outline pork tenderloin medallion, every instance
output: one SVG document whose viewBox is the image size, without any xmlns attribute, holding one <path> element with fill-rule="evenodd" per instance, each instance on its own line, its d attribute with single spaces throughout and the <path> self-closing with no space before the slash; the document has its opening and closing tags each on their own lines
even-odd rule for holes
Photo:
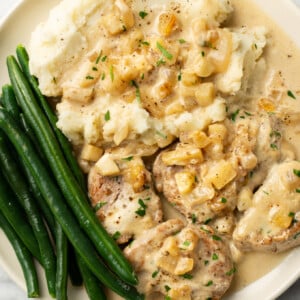
<svg viewBox="0 0 300 300">
<path fill-rule="evenodd" d="M 163 214 L 160 199 L 154 191 L 152 182 L 151 175 L 145 168 L 139 171 L 139 175 L 142 179 L 135 176 L 134 182 L 129 182 L 125 173 L 115 176 L 104 176 L 100 174 L 96 167 L 93 167 L 89 173 L 88 182 L 88 188 L 92 206 L 93 206 L 99 219 L 105 228 L 113 237 L 120 244 L 128 242 L 130 239 L 138 236 L 146 230 L 155 226 L 162 221 Z M 142 181 L 143 184 L 137 189 L 137 181 Z"/>
<path fill-rule="evenodd" d="M 237 224 L 233 234 L 233 240 L 236 246 L 243 251 L 256 251 L 277 252 L 284 251 L 300 244 L 300 161 L 290 160 L 275 165 L 271 168 L 267 177 L 259 189 L 254 193 L 251 205 L 244 213 Z"/>
<path fill-rule="evenodd" d="M 220 237 L 216 235 L 211 227 L 205 225 L 201 226 L 196 226 L 191 224 L 186 226 L 180 219 L 171 219 L 160 224 L 146 232 L 135 240 L 128 246 L 124 250 L 125 255 L 132 264 L 139 279 L 139 283 L 137 288 L 140 292 L 145 294 L 147 300 L 161 300 L 166 299 L 195 300 L 218 299 L 224 294 L 229 287 L 235 271 L 230 252 L 225 242 Z"/>
<path fill-rule="evenodd" d="M 153 171 L 157 190 L 163 193 L 167 200 L 193 223 L 206 223 L 217 217 L 222 217 L 230 214 L 236 208 L 238 191 L 245 183 L 248 173 L 257 166 L 257 159 L 254 153 L 256 141 L 255 137 L 258 127 L 253 126 L 250 119 L 242 119 L 235 122 L 217 123 L 209 126 L 207 132 L 192 132 L 186 137 L 181 137 L 180 142 L 162 151 L 157 157 L 154 164 Z M 228 234 L 232 233 L 232 226 L 228 226 Z"/>
<path fill-rule="evenodd" d="M 263 182 L 266 175 L 265 169 L 279 160 L 280 156 L 281 139 L 272 133 L 280 131 L 276 117 L 264 114 L 237 110 L 225 122 L 212 124 L 204 131 L 193 131 L 185 133 L 181 136 L 179 142 L 162 151 L 157 157 L 154 163 L 153 172 L 157 190 L 163 193 L 167 200 L 186 217 L 193 223 L 206 223 L 213 224 L 215 219 L 222 218 L 222 230 L 220 234 L 232 234 L 235 222 L 232 218 L 233 212 L 237 207 L 240 192 L 244 186 L 248 186 L 250 192 Z M 270 145 L 276 145 L 276 147 L 271 148 Z"/>
</svg>

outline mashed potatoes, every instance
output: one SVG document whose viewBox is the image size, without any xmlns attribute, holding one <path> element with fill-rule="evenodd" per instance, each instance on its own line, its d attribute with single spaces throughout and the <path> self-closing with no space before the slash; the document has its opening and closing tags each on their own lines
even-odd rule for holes
<svg viewBox="0 0 300 300">
<path fill-rule="evenodd" d="M 48 19 L 33 32 L 29 48 L 31 71 L 39 78 L 40 88 L 45 95 L 53 97 L 61 97 L 61 101 L 57 106 L 59 119 L 58 126 L 74 144 L 80 147 L 98 148 L 97 154 L 115 146 L 124 147 L 130 142 L 137 144 L 134 150 L 142 156 L 152 154 L 158 147 L 164 147 L 187 132 L 202 130 L 212 123 L 223 121 L 226 117 L 226 95 L 234 95 L 247 86 L 247 80 L 261 54 L 266 42 L 264 28 L 244 29 L 233 29 L 220 27 L 233 10 L 229 1 L 221 0 L 208 1 L 204 0 L 181 4 L 166 0 L 163 5 L 158 1 L 151 2 L 151 8 L 141 2 L 111 1 L 95 1 L 65 0 L 52 10 Z M 91 157 L 84 155 L 85 161 L 101 158 L 92 152 Z M 145 150 L 145 145 L 151 146 L 154 151 Z"/>
</svg>

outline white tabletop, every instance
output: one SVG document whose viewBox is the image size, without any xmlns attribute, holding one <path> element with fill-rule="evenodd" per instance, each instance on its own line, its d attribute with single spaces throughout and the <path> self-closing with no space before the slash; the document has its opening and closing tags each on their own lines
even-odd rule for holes
<svg viewBox="0 0 300 300">
<path fill-rule="evenodd" d="M 11 280 L 4 270 L 0 267 L 0 300 L 23 300 L 27 299 L 26 293 Z M 295 300 L 300 299 L 300 278 L 292 287 L 276 300 Z M 20 0 L 0 0 L 0 19 Z M 300 8 L 300 0 L 293 0 L 297 4 Z M 259 300 L 265 300 L 263 299 L 256 299 Z"/>
</svg>

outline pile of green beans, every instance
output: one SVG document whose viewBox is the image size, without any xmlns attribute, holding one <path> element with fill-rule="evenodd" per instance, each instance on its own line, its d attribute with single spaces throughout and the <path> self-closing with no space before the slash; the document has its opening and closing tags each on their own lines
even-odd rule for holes
<svg viewBox="0 0 300 300">
<path fill-rule="evenodd" d="M 12 244 L 22 267 L 27 287 L 28 298 L 39 297 L 38 281 L 33 261 L 33 257 L 37 259 L 44 268 L 49 292 L 52 297 L 58 299 L 67 299 L 68 274 L 75 258 L 76 272 L 81 275 L 74 280 L 80 283 L 81 277 L 90 299 L 101 300 L 106 298 L 103 287 L 107 287 L 126 299 L 143 299 L 134 286 L 138 282 L 131 266 L 114 240 L 104 229 L 91 208 L 87 194 L 86 181 L 78 165 L 69 142 L 63 134 L 56 126 L 57 118 L 45 97 L 40 92 L 36 78 L 29 73 L 29 58 L 25 48 L 20 45 L 16 49 L 17 59 L 13 56 L 7 57 L 7 66 L 11 83 L 2 87 L 0 115 L 0 225 Z M 73 252 L 73 256 L 68 255 Z"/>
</svg>

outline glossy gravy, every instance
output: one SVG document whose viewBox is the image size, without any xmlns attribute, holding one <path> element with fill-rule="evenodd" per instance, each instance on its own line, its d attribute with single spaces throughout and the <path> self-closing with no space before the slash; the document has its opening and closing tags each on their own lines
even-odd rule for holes
<svg viewBox="0 0 300 300">
<path fill-rule="evenodd" d="M 300 126 L 299 122 L 300 114 L 300 105 L 297 101 L 300 96 L 300 80 L 298 80 L 300 60 L 300 52 L 296 45 L 279 27 L 274 21 L 270 18 L 251 0 L 232 0 L 234 7 L 234 12 L 230 21 L 226 26 L 231 27 L 238 27 L 245 26 L 250 28 L 254 26 L 263 26 L 267 28 L 268 32 L 268 45 L 265 47 L 263 56 L 266 63 L 263 68 L 258 66 L 253 81 L 252 88 L 247 95 L 249 109 L 253 108 L 256 104 L 255 99 L 264 94 L 265 84 L 275 72 L 280 72 L 283 81 L 288 89 L 293 92 L 297 99 L 293 99 L 291 99 L 291 106 L 289 111 L 286 115 L 284 127 L 282 132 L 285 140 L 290 143 L 287 147 L 283 141 L 283 151 L 287 156 L 291 155 L 289 149 L 296 154 L 296 159 L 300 158 L 300 150 L 297 146 L 298 141 L 300 141 Z M 230 289 L 226 294 L 228 297 L 232 293 L 243 288 L 272 270 L 288 255 L 289 251 L 277 254 L 253 252 L 249 253 L 244 253 L 237 263 L 237 272 Z M 164 203 L 164 210 L 166 219 L 173 218 L 182 218 L 169 204 Z M 109 291 L 109 299 L 122 299 Z M 259 263 L 259 268 L 256 267 Z"/>
<path fill-rule="evenodd" d="M 299 123 L 300 105 L 297 100 L 300 99 L 300 81 L 297 82 L 297 75 L 299 74 L 300 56 L 300 52 L 293 41 L 269 18 L 250 0 L 232 0 L 234 7 L 234 12 L 228 24 L 225 25 L 228 27 L 240 27 L 245 26 L 250 28 L 256 26 L 263 26 L 267 28 L 268 32 L 268 44 L 264 50 L 263 58 L 267 64 L 258 64 L 252 79 L 252 88 L 248 91 L 246 96 L 248 100 L 247 105 L 251 112 L 257 104 L 256 99 L 265 94 L 265 85 L 275 72 L 279 72 L 282 80 L 288 90 L 292 91 L 297 99 L 290 99 L 290 105 L 284 113 L 284 127 L 282 133 L 284 138 L 288 143 L 283 143 L 284 155 L 289 156 L 293 156 L 292 152 L 296 154 L 296 159 L 300 158 L 300 150 L 297 146 L 297 141 L 299 141 L 300 127 Z M 248 253 L 242 255 L 237 263 L 237 272 L 231 288 L 228 293 L 241 289 L 257 279 L 261 277 L 277 266 L 288 253 L 275 254 L 255 253 Z M 166 219 L 173 217 L 181 217 L 172 208 L 169 204 L 165 204 L 165 213 Z M 121 299 L 117 296 L 110 294 L 108 299 Z M 256 267 L 259 261 L 259 268 Z"/>
<path fill-rule="evenodd" d="M 276 23 L 262 12 L 253 1 L 247 0 L 240 1 L 238 0 L 232 0 L 235 10 L 230 23 L 233 26 L 245 26 L 250 27 L 262 24 L 268 29 L 268 44 L 264 50 L 264 57 L 267 63 L 267 69 L 260 70 L 256 70 L 257 80 L 254 81 L 254 87 L 252 91 L 253 96 L 262 93 L 263 83 L 269 78 L 271 73 L 275 71 L 280 71 L 289 90 L 294 91 L 297 99 L 300 95 L 299 64 L 300 66 L 300 53 L 299 49 L 296 45 L 279 27 Z M 255 252 L 244 254 L 237 266 L 237 273 L 234 279 L 231 287 L 227 294 L 241 289 L 257 279 L 265 275 L 278 265 L 286 256 L 290 251 L 278 254 L 264 253 Z M 300 139 L 300 130 L 299 119 L 300 103 L 293 100 L 291 104 L 295 106 L 295 113 L 286 123 L 284 130 L 285 139 L 293 146 L 293 150 L 296 154 L 296 159 L 300 158 L 300 150 L 298 146 Z M 249 102 L 250 106 L 254 104 Z M 259 263 L 259 268 L 256 267 Z"/>
</svg>

